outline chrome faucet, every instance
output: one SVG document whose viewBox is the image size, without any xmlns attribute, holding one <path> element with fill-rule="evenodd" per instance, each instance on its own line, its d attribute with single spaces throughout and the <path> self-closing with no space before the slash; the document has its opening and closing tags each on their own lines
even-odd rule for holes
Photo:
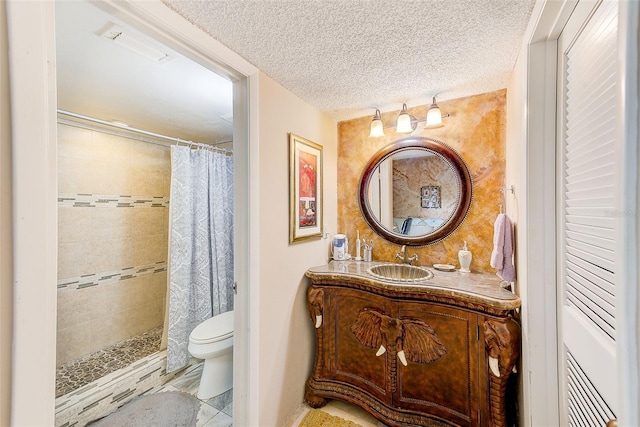
<svg viewBox="0 0 640 427">
<path fill-rule="evenodd" d="M 400 252 L 396 253 L 396 258 L 401 260 L 403 264 L 412 264 L 412 262 L 418 260 L 418 256 L 419 255 L 415 254 L 410 257 L 409 258 L 408 253 L 406 249 L 406 245 L 402 245 Z"/>
</svg>

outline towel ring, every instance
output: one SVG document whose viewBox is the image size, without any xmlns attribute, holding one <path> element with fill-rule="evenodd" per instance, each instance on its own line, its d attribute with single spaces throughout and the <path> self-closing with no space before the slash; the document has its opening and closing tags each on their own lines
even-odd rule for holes
<svg viewBox="0 0 640 427">
<path fill-rule="evenodd" d="M 504 194 L 505 194 L 506 191 L 510 191 L 514 196 L 515 194 L 515 187 L 516 186 L 512 185 L 511 186 L 503 188 L 500 189 L 500 192 Z"/>
</svg>

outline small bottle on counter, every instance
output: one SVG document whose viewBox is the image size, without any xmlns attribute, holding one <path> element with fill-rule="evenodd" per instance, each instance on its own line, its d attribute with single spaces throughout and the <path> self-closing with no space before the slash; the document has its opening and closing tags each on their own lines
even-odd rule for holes
<svg viewBox="0 0 640 427">
<path fill-rule="evenodd" d="M 467 273 L 471 271 L 469 269 L 472 258 L 472 254 L 467 248 L 467 243 L 465 240 L 462 250 L 459 251 L 458 254 L 460 265 L 460 272 Z"/>
<path fill-rule="evenodd" d="M 369 244 L 367 244 L 366 240 L 363 239 L 364 247 L 364 261 L 367 262 L 372 262 L 372 253 L 373 239 L 372 241 L 371 239 Z"/>
</svg>

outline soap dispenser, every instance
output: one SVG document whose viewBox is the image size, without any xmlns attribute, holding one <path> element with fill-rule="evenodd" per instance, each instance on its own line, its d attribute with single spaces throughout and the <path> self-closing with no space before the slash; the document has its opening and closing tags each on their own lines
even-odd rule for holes
<svg viewBox="0 0 640 427">
<path fill-rule="evenodd" d="M 462 250 L 459 251 L 458 254 L 460 265 L 460 272 L 467 273 L 471 271 L 469 269 L 472 258 L 472 254 L 467 248 L 467 243 L 465 240 Z"/>
</svg>

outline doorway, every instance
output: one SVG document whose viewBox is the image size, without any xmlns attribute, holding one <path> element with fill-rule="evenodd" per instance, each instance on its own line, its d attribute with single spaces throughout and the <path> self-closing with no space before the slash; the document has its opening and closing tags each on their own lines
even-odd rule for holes
<svg viewBox="0 0 640 427">
<path fill-rule="evenodd" d="M 233 98 L 231 81 L 190 60 L 88 2 L 56 2 L 56 51 L 58 119 L 58 216 L 58 316 L 56 375 L 56 425 L 88 421 L 101 417 L 142 393 L 149 393 L 194 363 L 187 352 L 188 330 L 181 329 L 204 321 L 206 314 L 200 313 L 186 325 L 178 327 L 174 319 L 183 319 L 173 304 L 184 299 L 175 295 L 178 289 L 188 293 L 188 284 L 172 279 L 169 293 L 168 277 L 177 277 L 169 258 L 170 218 L 184 217 L 179 212 L 189 204 L 178 205 L 177 187 L 170 189 L 177 173 L 172 161 L 175 144 L 222 154 L 214 156 L 226 165 L 233 161 Z M 212 303 L 213 314 L 234 309 L 231 271 L 212 275 L 212 287 L 221 298 Z M 232 269 L 233 254 L 226 254 L 214 264 Z M 216 242 L 225 241 L 234 234 L 229 229 L 217 237 Z M 211 265 L 206 256 L 195 254 L 200 264 Z M 228 190 L 229 186 L 212 182 L 213 187 Z M 231 402 L 230 392 L 218 401 Z M 187 304 L 185 308 L 204 304 L 198 301 Z M 108 395 L 119 397 L 105 404 Z M 225 209 L 228 223 L 233 214 Z M 218 234 L 229 228 L 218 226 Z M 137 368 L 143 361 L 147 368 Z"/>
<path fill-rule="evenodd" d="M 509 89 L 522 90 L 522 110 L 510 118 L 510 125 L 518 130 L 512 134 L 524 141 L 516 163 L 523 167 L 515 175 L 527 195 L 518 205 L 521 220 L 517 227 L 519 246 L 518 262 L 520 267 L 518 285 L 526 305 L 523 321 L 523 405 L 526 417 L 521 420 L 522 425 L 555 425 L 561 421 L 560 406 L 566 403 L 560 395 L 560 384 L 566 374 L 558 365 L 557 357 L 563 349 L 558 339 L 558 320 L 555 314 L 560 312 L 556 291 L 556 223 L 555 219 L 556 201 L 556 81 L 558 66 L 558 38 L 578 1 L 537 3 L 532 27 L 528 31 L 524 53 L 516 68 L 516 84 L 511 84 Z M 616 414 L 624 425 L 637 425 L 638 374 L 637 271 L 637 217 L 619 217 L 620 227 L 616 235 L 615 245 L 627 248 L 615 262 L 621 266 L 616 301 L 622 311 L 615 321 L 618 329 L 616 370 L 621 381 L 617 388 L 621 411 Z M 639 12 L 635 2 L 618 2 L 619 8 L 620 35 L 618 47 L 621 51 L 620 76 L 619 120 L 616 125 L 619 144 L 617 177 L 622 179 L 622 192 L 626 196 L 616 200 L 625 208 L 615 207 L 621 211 L 637 212 L 638 198 L 633 189 L 637 189 L 637 163 L 638 129 L 637 104 L 638 64 L 637 27 Z M 593 7 L 598 2 L 587 2 Z"/>
<path fill-rule="evenodd" d="M 28 425 L 53 425 L 54 397 L 56 298 L 57 246 L 57 181 L 55 76 L 54 17 L 54 3 L 13 2 L 7 7 L 10 26 L 14 163 L 14 190 L 18 196 L 13 201 L 17 220 L 15 226 L 15 280 L 17 284 L 14 302 L 15 319 L 12 400 L 12 418 L 14 423 Z M 248 103 L 249 95 L 248 78 L 257 72 L 254 67 L 219 46 L 159 3 L 145 4 L 118 2 L 99 3 L 107 12 L 115 14 L 131 25 L 188 57 L 229 77 L 234 86 L 234 136 L 237 157 L 235 170 L 238 178 L 236 210 L 243 213 L 235 218 L 237 223 L 248 224 L 248 192 L 249 128 Z M 239 281 L 247 277 L 249 241 L 248 236 L 241 235 L 236 246 L 236 259 L 244 260 L 236 277 Z M 236 316 L 246 316 L 247 291 L 236 299 Z M 239 329 L 237 350 L 242 354 L 248 339 L 243 327 Z M 239 398 L 234 406 L 241 415 L 235 418 L 241 423 L 244 404 Z M 43 260 L 38 269 L 33 268 L 32 259 Z M 247 320 L 242 318 L 235 324 L 246 325 Z M 40 200 L 38 208 L 34 209 L 33 200 Z M 243 385 L 245 378 L 237 378 Z M 238 395 L 243 396 L 247 394 L 244 390 Z M 33 344 L 38 342 L 37 352 Z"/>
<path fill-rule="evenodd" d="M 621 314 L 616 311 L 617 275 L 615 260 L 620 256 L 615 245 L 617 222 L 614 215 L 617 189 L 621 188 L 615 177 L 616 125 L 618 68 L 617 64 L 618 6 L 617 2 L 604 2 L 594 7 L 588 3 L 579 3 L 559 37 L 558 50 L 558 196 L 558 241 L 559 355 L 561 398 L 561 424 L 570 426 L 585 425 L 604 425 L 615 418 L 620 409 L 617 393 L 619 381 L 616 368 L 616 317 Z"/>
</svg>

